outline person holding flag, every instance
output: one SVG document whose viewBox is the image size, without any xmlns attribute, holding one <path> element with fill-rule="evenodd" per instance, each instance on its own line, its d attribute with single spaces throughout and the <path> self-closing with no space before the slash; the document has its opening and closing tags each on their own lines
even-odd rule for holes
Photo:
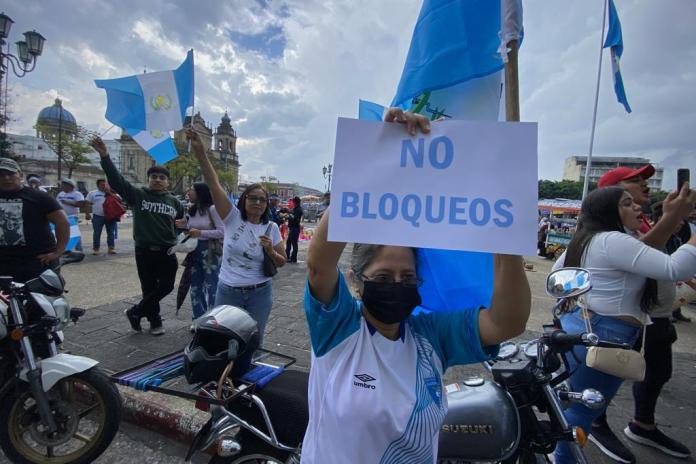
<svg viewBox="0 0 696 464">
<path fill-rule="evenodd" d="M 168 192 L 169 180 L 169 171 L 161 166 L 154 166 L 148 169 L 148 187 L 138 188 L 131 185 L 117 170 L 110 158 L 105 144 L 98 136 L 91 140 L 91 145 L 101 156 L 101 165 L 105 172 L 110 186 L 129 204 L 133 211 L 133 231 L 137 269 L 142 291 L 142 298 L 140 302 L 125 311 L 132 329 L 137 332 L 142 332 L 141 320 L 144 316 L 150 322 L 150 335 L 161 335 L 165 333 L 161 319 L 159 302 L 173 290 L 178 264 L 176 255 L 168 253 L 169 248 L 176 244 L 177 238 L 175 220 L 183 218 L 184 210 L 180 201 Z"/>
</svg>

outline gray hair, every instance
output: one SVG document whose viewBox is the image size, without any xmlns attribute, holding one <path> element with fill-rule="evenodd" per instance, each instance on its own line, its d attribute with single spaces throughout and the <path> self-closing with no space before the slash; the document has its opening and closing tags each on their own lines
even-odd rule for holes
<svg viewBox="0 0 696 464">
<path fill-rule="evenodd" d="M 384 245 L 354 243 L 351 258 L 351 270 L 358 275 L 362 274 L 364 270 L 372 261 L 378 252 Z"/>
<path fill-rule="evenodd" d="M 365 269 L 371 264 L 377 254 L 385 245 L 354 243 L 351 258 L 351 270 L 357 275 L 361 275 Z M 417 266 L 417 253 L 415 248 L 410 248 L 414 254 L 414 258 Z"/>
</svg>

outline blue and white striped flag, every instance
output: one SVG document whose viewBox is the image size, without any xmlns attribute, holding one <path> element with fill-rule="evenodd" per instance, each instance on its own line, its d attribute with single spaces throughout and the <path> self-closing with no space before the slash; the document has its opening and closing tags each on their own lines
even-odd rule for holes
<svg viewBox="0 0 696 464">
<path fill-rule="evenodd" d="M 157 131 L 141 131 L 130 129 L 125 130 L 134 140 L 139 145 L 159 164 L 163 164 L 177 157 L 177 153 L 176 148 L 169 132 Z"/>
<path fill-rule="evenodd" d="M 603 48 L 610 47 L 614 86 L 618 102 L 622 104 L 628 113 L 632 111 L 628 102 L 625 91 L 620 68 L 620 61 L 623 51 L 623 45 L 621 24 L 613 0 L 608 0 L 609 8 L 609 24 L 606 39 Z"/>
<path fill-rule="evenodd" d="M 69 215 L 71 216 L 67 216 L 70 226 L 70 236 L 68 242 L 66 246 L 66 251 L 73 251 L 81 239 L 81 234 L 79 229 L 79 225 L 78 216 Z M 55 234 L 55 228 L 54 224 L 49 222 L 50 227 L 51 231 Z"/>
<path fill-rule="evenodd" d="M 97 87 L 105 89 L 107 94 L 107 102 L 106 119 L 118 126 L 125 129 L 153 131 L 164 131 L 177 130 L 183 127 L 187 109 L 193 106 L 194 96 L 194 67 L 193 50 L 190 50 L 181 66 L 175 70 L 149 73 L 120 78 L 95 81 Z"/>
</svg>

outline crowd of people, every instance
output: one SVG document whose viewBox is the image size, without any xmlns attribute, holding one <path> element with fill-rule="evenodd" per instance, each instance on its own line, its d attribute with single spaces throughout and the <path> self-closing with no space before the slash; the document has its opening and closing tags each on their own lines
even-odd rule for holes
<svg viewBox="0 0 696 464">
<path fill-rule="evenodd" d="M 447 367 L 493 359 L 500 343 L 525 331 L 531 306 L 531 294 L 521 256 L 494 255 L 494 290 L 490 308 L 471 308 L 460 311 L 412 314 L 421 301 L 418 289 L 421 284 L 414 249 L 399 246 L 354 244 L 350 269 L 345 275 L 336 267 L 346 244 L 328 241 L 329 195 L 318 213 L 322 217 L 308 250 L 305 308 L 312 350 L 309 395 L 310 422 L 302 445 L 303 462 L 330 462 L 337 453 L 356 462 L 409 462 L 405 456 L 417 456 L 420 462 L 434 458 L 440 426 L 447 410 L 442 377 Z M 105 176 L 85 199 L 66 178 L 57 199 L 32 186 L 24 186 L 20 166 L 10 159 L 0 159 L 0 254 L 5 272 L 24 282 L 56 263 L 65 250 L 69 235 L 69 219 L 86 201 L 91 207 L 94 254 L 99 253 L 102 230 L 106 228 L 108 253 L 115 253 L 114 226 L 105 213 L 105 201 L 115 194 L 132 208 L 136 265 L 143 298 L 124 312 L 132 330 L 142 332 L 142 319 L 147 319 L 151 335 L 164 334 L 159 302 L 174 289 L 179 261 L 171 248 L 185 240 L 198 240 L 183 262 L 189 280 L 193 323 L 215 305 L 231 305 L 245 309 L 256 321 L 262 338 L 272 307 L 273 273 L 287 263 L 296 263 L 303 212 L 301 198 L 294 198 L 291 208 L 279 208 L 279 199 L 260 184 L 249 185 L 235 203 L 228 197 L 196 131 L 188 127 L 186 132 L 204 179 L 188 190 L 188 210 L 168 191 L 170 174 L 162 165 L 148 169 L 148 187 L 134 187 L 117 171 L 101 138 L 94 138 L 91 145 L 99 153 Z M 696 286 L 696 237 L 684 223 L 696 206 L 696 194 L 686 185 L 654 207 L 651 221 L 642 210 L 650 202 L 646 179 L 655 172 L 651 165 L 637 170 L 618 168 L 606 174 L 583 202 L 575 234 L 554 267 L 583 267 L 590 271 L 594 287 L 560 317 L 563 329 L 571 333 L 594 331 L 601 339 L 629 344 L 642 351 L 646 364 L 645 379 L 632 385 L 636 412 L 623 433 L 631 440 L 652 446 L 674 457 L 689 457 L 689 448 L 662 433 L 654 421 L 657 399 L 671 375 L 671 346 L 677 336 L 670 319 L 678 281 Z M 616 460 L 629 463 L 637 460 L 609 428 L 605 413 L 574 403 L 565 412 L 570 424 L 582 426 L 601 450 Z M 569 358 L 572 390 L 597 389 L 610 401 L 624 381 L 587 365 L 584 348 L 575 348 L 576 358 Z M 390 108 L 384 120 L 403 124 L 409 133 L 428 133 L 431 125 L 425 117 Z M 382 386 L 369 403 L 350 384 L 334 380 L 367 371 Z M 556 464 L 574 462 L 567 445 L 559 444 L 554 455 Z M 287 225 L 287 239 L 280 230 Z"/>
</svg>

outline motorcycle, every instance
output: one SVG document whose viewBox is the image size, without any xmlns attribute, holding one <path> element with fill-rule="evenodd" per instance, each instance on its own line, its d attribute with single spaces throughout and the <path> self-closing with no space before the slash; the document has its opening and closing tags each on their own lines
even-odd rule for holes
<svg viewBox="0 0 696 464">
<path fill-rule="evenodd" d="M 569 443 L 578 463 L 588 463 L 582 449 L 587 437 L 582 428 L 570 426 L 563 415 L 564 404 L 577 403 L 596 409 L 604 407 L 605 401 L 601 393 L 593 389 L 576 392 L 569 391 L 565 383 L 570 374 L 566 358 L 577 345 L 629 348 L 628 346 L 600 341 L 595 334 L 567 334 L 560 327 L 558 317 L 560 308 L 591 289 L 590 272 L 577 268 L 566 268 L 551 273 L 547 280 L 547 292 L 558 300 L 553 310 L 554 323 L 544 327 L 545 331 L 538 339 L 522 343 L 507 342 L 502 345 L 497 358 L 484 364 L 494 381 L 473 378 L 447 385 L 448 413 L 440 429 L 438 463 L 445 464 L 483 462 L 524 464 L 550 462 L 548 456 L 561 440 Z M 198 401 L 197 407 L 210 413 L 211 417 L 194 438 L 186 458 L 190 459 L 194 452 L 212 448 L 214 455 L 209 464 L 300 463 L 301 444 L 308 422 L 307 394 L 308 374 L 297 371 L 285 371 L 260 390 L 246 384 L 238 385 L 226 380 L 201 389 L 200 394 L 211 398 L 215 395 L 224 402 Z"/>
<path fill-rule="evenodd" d="M 55 270 L 46 270 L 38 277 L 23 284 L 13 281 L 12 277 L 0 276 L 0 403 L 0 446 L 9 460 L 16 463 L 91 463 L 110 445 L 118 430 L 121 414 L 121 396 L 105 374 L 96 366 L 99 362 L 89 358 L 62 353 L 60 347 L 64 339 L 62 329 L 70 320 L 75 324 L 85 311 L 71 307 L 63 296 L 65 281 Z M 79 260 L 74 255 L 69 261 Z"/>
</svg>

